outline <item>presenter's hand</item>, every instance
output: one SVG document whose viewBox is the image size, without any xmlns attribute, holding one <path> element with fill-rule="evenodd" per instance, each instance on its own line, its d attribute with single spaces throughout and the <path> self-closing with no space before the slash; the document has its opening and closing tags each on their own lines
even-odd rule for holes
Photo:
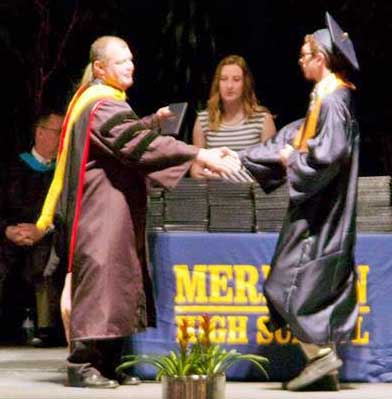
<svg viewBox="0 0 392 399">
<path fill-rule="evenodd" d="M 190 173 L 192 178 L 201 179 L 219 179 L 220 175 L 217 173 L 213 172 L 206 167 L 206 166 L 202 164 L 197 162 L 193 162 L 191 168 Z"/>
<path fill-rule="evenodd" d="M 68 272 L 66 275 L 64 285 L 61 296 L 60 304 L 61 314 L 62 319 L 66 338 L 68 344 L 70 344 L 70 324 L 72 305 L 71 300 L 72 272 Z"/>
<path fill-rule="evenodd" d="M 202 172 L 201 172 L 204 178 L 209 179 L 221 179 L 221 171 L 220 173 L 214 172 L 207 168 L 203 168 Z"/>
<path fill-rule="evenodd" d="M 173 112 L 170 111 L 168 106 L 164 106 L 166 107 L 159 108 L 156 112 L 156 116 L 158 117 L 159 121 L 161 121 L 173 118 L 174 116 Z"/>
</svg>

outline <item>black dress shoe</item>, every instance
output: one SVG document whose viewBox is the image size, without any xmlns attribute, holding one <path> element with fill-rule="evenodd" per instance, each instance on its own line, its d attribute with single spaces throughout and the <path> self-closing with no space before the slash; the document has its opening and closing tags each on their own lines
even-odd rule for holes
<svg viewBox="0 0 392 399">
<path fill-rule="evenodd" d="M 285 384 L 284 383 L 284 388 L 291 391 L 309 390 L 310 386 L 317 381 L 337 371 L 338 368 L 342 366 L 343 363 L 341 359 L 338 358 L 335 352 L 331 351 L 326 355 L 311 361 L 298 376 L 294 378 Z"/>
<path fill-rule="evenodd" d="M 84 374 L 80 374 L 74 369 L 68 368 L 67 372 L 68 374 L 68 386 L 73 387 L 93 388 L 106 389 L 110 389 L 116 388 L 120 385 L 116 380 L 112 380 L 107 378 L 103 376 L 98 372 L 91 372 Z"/>
<path fill-rule="evenodd" d="M 335 373 L 326 375 L 308 386 L 305 389 L 309 391 L 339 391 L 340 389 L 340 384 L 338 374 L 336 371 Z"/>
<path fill-rule="evenodd" d="M 297 391 L 340 391 L 340 384 L 338 375 L 337 371 L 332 373 L 324 376 L 312 383 L 301 388 L 298 388 Z M 282 385 L 282 389 L 288 390 L 287 389 L 288 382 L 284 382 Z"/>
<path fill-rule="evenodd" d="M 56 334 L 53 329 L 46 328 L 44 329 L 39 329 L 38 334 L 32 338 L 28 345 L 30 345 L 34 347 L 41 348 L 47 348 L 52 347 L 65 346 L 65 341 Z"/>
<path fill-rule="evenodd" d="M 120 373 L 119 375 L 118 373 L 117 379 L 120 385 L 137 385 L 141 384 L 141 379 L 137 376 L 133 375 L 129 375 L 125 373 Z"/>
<path fill-rule="evenodd" d="M 49 337 L 39 336 L 37 336 L 32 338 L 29 344 L 34 347 L 39 348 L 46 348 L 60 346 L 60 343 L 53 339 Z"/>
</svg>

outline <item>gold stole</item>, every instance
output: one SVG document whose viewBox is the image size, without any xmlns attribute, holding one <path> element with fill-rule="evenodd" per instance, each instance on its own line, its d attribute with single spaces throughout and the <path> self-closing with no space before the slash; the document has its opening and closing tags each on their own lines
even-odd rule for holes
<svg viewBox="0 0 392 399">
<path fill-rule="evenodd" d="M 299 151 L 304 152 L 308 152 L 308 146 L 307 144 L 308 140 L 314 137 L 316 133 L 316 129 L 322 101 L 324 97 L 330 94 L 340 87 L 344 86 L 347 87 L 354 87 L 349 83 L 344 81 L 336 76 L 336 75 L 332 73 L 318 83 L 316 91 L 316 97 L 313 106 L 311 104 L 304 122 L 300 127 L 293 141 L 293 147 Z"/>
<path fill-rule="evenodd" d="M 74 124 L 84 109 L 89 105 L 100 99 L 107 98 L 115 99 L 121 101 L 125 101 L 126 97 L 125 92 L 103 84 L 99 84 L 88 87 L 84 86 L 79 89 L 73 97 L 68 107 L 63 126 L 61 136 L 59 150 L 57 156 L 56 169 L 39 217 L 36 223 L 37 228 L 42 231 L 45 231 L 51 227 L 53 223 L 54 215 L 57 203 L 64 185 L 64 180 L 67 161 L 71 140 L 71 136 Z"/>
</svg>

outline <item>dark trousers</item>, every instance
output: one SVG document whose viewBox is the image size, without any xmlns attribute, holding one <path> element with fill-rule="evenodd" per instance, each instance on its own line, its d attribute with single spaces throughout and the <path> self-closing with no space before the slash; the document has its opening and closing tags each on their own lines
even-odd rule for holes
<svg viewBox="0 0 392 399">
<path fill-rule="evenodd" d="M 67 366 L 69 369 L 73 369 L 74 373 L 81 375 L 88 374 L 96 370 L 106 377 L 106 378 L 115 379 L 116 377 L 115 369 L 120 363 L 124 342 L 124 338 L 117 338 L 115 339 L 89 340 L 76 340 L 71 342 L 71 352 L 67 360 Z"/>
<path fill-rule="evenodd" d="M 8 241 L 2 243 L 0 250 L 0 324 L 5 327 L 1 329 L 0 337 L 5 339 L 17 336 L 22 334 L 21 326 L 26 312 L 26 308 L 31 308 L 36 316 L 35 324 L 38 329 L 49 329 L 54 337 L 61 339 L 63 335 L 63 330 L 60 313 L 60 296 L 64 279 L 62 270 L 51 270 L 50 276 L 44 274 L 50 258 L 52 241 L 51 237 L 47 237 L 33 247 L 19 247 Z M 20 339 L 25 338 L 21 335 Z"/>
</svg>

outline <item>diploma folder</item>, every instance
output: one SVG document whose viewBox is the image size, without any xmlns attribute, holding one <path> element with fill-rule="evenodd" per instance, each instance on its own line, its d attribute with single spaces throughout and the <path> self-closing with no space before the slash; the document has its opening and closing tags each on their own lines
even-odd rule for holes
<svg viewBox="0 0 392 399">
<path fill-rule="evenodd" d="M 161 128 L 161 134 L 166 135 L 178 135 L 187 109 L 188 103 L 186 102 L 181 102 L 177 103 L 173 103 L 169 104 L 169 110 L 175 115 L 169 119 L 160 122 Z"/>
</svg>

